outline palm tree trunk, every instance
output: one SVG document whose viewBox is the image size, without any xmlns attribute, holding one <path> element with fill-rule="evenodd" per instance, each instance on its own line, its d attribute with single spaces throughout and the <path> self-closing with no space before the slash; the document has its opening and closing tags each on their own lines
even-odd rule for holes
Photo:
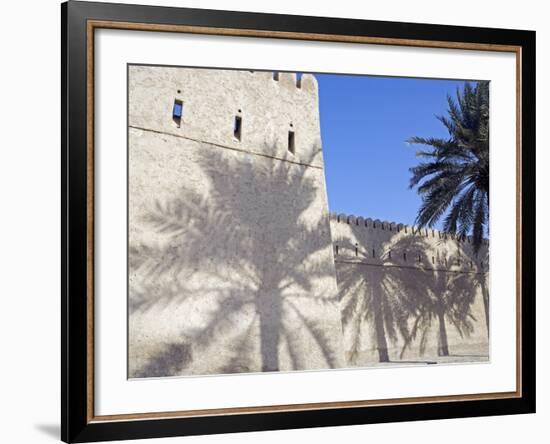
<svg viewBox="0 0 550 444">
<path fill-rule="evenodd" d="M 438 311 L 439 329 L 438 353 L 438 356 L 448 356 L 449 354 L 448 341 L 445 320 L 445 315 L 443 310 Z"/>
</svg>

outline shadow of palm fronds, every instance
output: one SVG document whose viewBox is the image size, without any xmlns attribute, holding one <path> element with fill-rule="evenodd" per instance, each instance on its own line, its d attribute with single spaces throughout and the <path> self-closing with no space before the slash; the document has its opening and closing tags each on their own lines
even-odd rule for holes
<svg viewBox="0 0 550 444">
<path fill-rule="evenodd" d="M 475 295 L 475 273 L 459 273 L 437 268 L 429 252 L 431 248 L 427 240 L 419 236 L 409 236 L 396 233 L 382 244 L 382 256 L 376 259 L 360 258 L 345 255 L 336 257 L 339 293 L 341 298 L 343 328 L 347 335 L 351 363 L 356 363 L 366 332 L 370 334 L 380 362 L 390 362 L 389 345 L 401 348 L 397 358 L 401 361 L 406 353 L 415 343 L 421 356 L 425 354 L 429 339 L 429 335 L 433 328 L 437 328 L 438 355 L 443 356 L 449 355 L 447 332 L 449 322 L 462 337 L 468 337 L 473 330 L 475 320 L 471 309 Z M 366 228 L 350 226 L 349 238 L 338 239 L 338 244 L 343 252 L 357 251 L 353 231 Z"/>
<path fill-rule="evenodd" d="M 312 366 L 302 341 L 308 335 L 321 363 L 316 365 L 331 368 L 339 365 L 340 336 L 327 333 L 325 313 L 334 312 L 335 323 L 340 329 L 328 218 L 324 210 L 322 171 L 302 165 L 251 158 L 250 162 L 210 149 L 200 158 L 198 165 L 204 183 L 199 187 L 186 187 L 176 190 L 172 196 L 155 201 L 138 222 L 149 235 L 130 240 L 129 253 L 130 279 L 129 317 L 150 316 L 149 312 L 177 310 L 189 314 L 188 322 L 183 322 L 180 334 L 182 343 L 192 344 L 192 359 L 179 374 L 184 374 L 201 361 L 207 361 L 206 351 L 219 349 L 209 368 L 202 363 L 199 372 L 212 373 L 228 373 L 246 371 L 277 371 L 281 369 L 280 350 L 287 348 L 292 370 Z M 164 361 L 154 357 L 134 374 L 146 376 L 147 369 Z M 171 374 L 172 366 L 166 366 L 165 373 Z"/>
</svg>

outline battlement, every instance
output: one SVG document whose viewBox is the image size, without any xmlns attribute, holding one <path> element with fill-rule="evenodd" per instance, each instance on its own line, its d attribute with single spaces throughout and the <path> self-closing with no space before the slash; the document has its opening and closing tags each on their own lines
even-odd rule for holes
<svg viewBox="0 0 550 444">
<path fill-rule="evenodd" d="M 296 75 L 297 73 L 242 70 L 164 67 L 133 65 L 129 67 L 129 126 L 135 128 L 193 140 L 216 148 L 226 148 L 311 166 L 323 167 L 319 116 L 318 85 L 313 74 Z"/>
<path fill-rule="evenodd" d="M 251 71 L 252 74 L 263 79 L 265 78 L 270 79 L 277 85 L 277 84 L 284 88 L 296 88 L 298 93 L 311 94 L 317 97 L 318 95 L 318 84 L 314 75 L 307 73 L 282 72 L 276 71 L 271 72 L 261 71 Z M 266 81 L 266 87 L 268 86 Z"/>
<path fill-rule="evenodd" d="M 429 228 L 421 227 L 414 225 L 410 225 L 394 222 L 382 221 L 378 219 L 364 218 L 360 216 L 349 215 L 342 213 L 330 213 L 330 220 L 356 226 L 390 232 L 402 232 L 406 234 L 422 237 L 442 239 L 445 240 L 449 239 L 458 242 L 472 244 L 473 240 L 472 236 L 458 236 L 454 234 Z M 482 244 L 489 245 L 488 239 L 484 239 Z"/>
<path fill-rule="evenodd" d="M 372 264 L 444 269 L 452 271 L 464 271 L 487 272 L 489 268 L 488 256 L 489 242 L 486 238 L 478 253 L 474 253 L 472 236 L 459 237 L 453 234 L 433 229 L 368 218 L 358 217 L 353 215 L 330 213 L 330 223 L 335 255 L 335 260 L 350 260 Z"/>
</svg>

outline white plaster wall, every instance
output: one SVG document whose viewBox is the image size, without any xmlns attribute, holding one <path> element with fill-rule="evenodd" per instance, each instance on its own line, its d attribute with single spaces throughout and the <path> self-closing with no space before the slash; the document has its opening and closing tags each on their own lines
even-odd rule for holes
<svg viewBox="0 0 550 444">
<path fill-rule="evenodd" d="M 316 87 L 312 76 L 299 90 L 285 75 L 277 83 L 266 73 L 170 68 L 130 67 L 129 158 L 129 375 L 136 377 L 307 369 L 342 367 L 345 363 L 320 142 Z M 177 89 L 181 89 L 185 115 L 180 129 L 172 121 L 172 106 Z M 239 107 L 244 115 L 242 144 L 233 139 L 232 118 Z M 287 152 L 286 133 L 291 115 L 297 132 L 296 156 Z"/>
<path fill-rule="evenodd" d="M 489 357 L 489 339 L 487 323 L 489 319 L 488 270 L 488 243 L 483 244 L 477 256 L 473 251 L 471 239 L 458 240 L 436 230 L 424 229 L 334 213 L 331 217 L 331 229 L 334 245 L 338 285 L 341 301 L 345 348 L 350 364 L 361 366 L 376 363 L 380 360 L 379 348 L 387 349 L 390 361 L 423 362 L 486 361 Z M 442 309 L 449 352 L 449 357 L 440 356 L 441 332 L 437 311 Z M 385 339 L 381 340 L 378 335 L 381 331 Z"/>
<path fill-rule="evenodd" d="M 279 81 L 274 80 L 273 72 L 140 66 L 130 64 L 129 116 L 130 126 L 152 130 L 218 145 L 310 165 L 323 166 L 321 147 L 317 81 L 312 74 L 304 74 L 298 83 L 295 73 L 279 73 Z M 175 99 L 181 100 L 185 108 L 180 128 L 172 121 L 172 108 Z M 242 117 L 242 136 L 240 142 L 233 137 L 234 118 L 238 115 Z M 295 155 L 288 152 L 288 133 L 292 129 L 295 133 Z"/>
</svg>

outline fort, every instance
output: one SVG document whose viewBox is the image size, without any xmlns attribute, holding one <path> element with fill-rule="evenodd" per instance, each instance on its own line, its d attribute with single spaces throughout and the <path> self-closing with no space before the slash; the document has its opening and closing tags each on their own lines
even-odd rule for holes
<svg viewBox="0 0 550 444">
<path fill-rule="evenodd" d="M 459 238 L 434 230 L 340 214 L 329 214 L 321 139 L 317 80 L 311 74 L 130 65 L 128 69 L 128 361 L 130 378 L 338 368 L 375 365 L 394 361 L 404 364 L 488 360 L 489 352 L 488 242 L 475 255 L 469 238 Z"/>
</svg>

